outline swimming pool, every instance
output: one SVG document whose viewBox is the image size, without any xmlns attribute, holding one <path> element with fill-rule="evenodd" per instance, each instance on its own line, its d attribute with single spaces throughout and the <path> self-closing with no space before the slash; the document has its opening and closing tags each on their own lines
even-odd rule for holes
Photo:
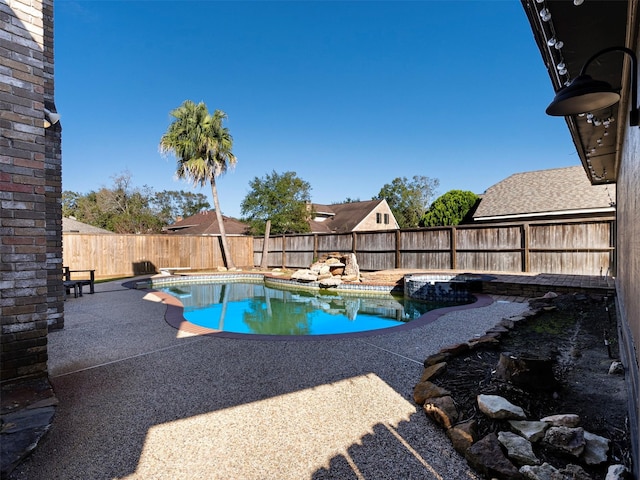
<svg viewBox="0 0 640 480">
<path fill-rule="evenodd" d="M 246 334 L 298 336 L 341 334 L 385 329 L 403 325 L 420 317 L 430 310 L 472 302 L 428 302 L 412 300 L 386 293 L 367 294 L 363 292 L 346 293 L 329 290 L 310 291 L 303 289 L 280 288 L 257 281 L 236 281 L 238 282 L 177 283 L 157 288 L 162 291 L 179 299 L 183 306 L 183 317 L 190 323 L 210 330 Z"/>
</svg>

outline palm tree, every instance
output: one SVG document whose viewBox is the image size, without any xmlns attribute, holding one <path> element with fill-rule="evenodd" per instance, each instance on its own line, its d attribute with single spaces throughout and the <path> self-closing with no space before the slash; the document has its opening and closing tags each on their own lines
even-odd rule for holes
<svg viewBox="0 0 640 480">
<path fill-rule="evenodd" d="M 219 201 L 216 184 L 216 178 L 226 172 L 228 168 L 233 167 L 238 160 L 232 152 L 233 140 L 227 128 L 222 126 L 222 121 L 228 117 L 222 110 L 215 110 L 212 116 L 203 102 L 197 104 L 187 99 L 181 106 L 169 113 L 175 119 L 162 137 L 160 143 L 160 151 L 164 154 L 173 153 L 177 159 L 177 167 L 176 174 L 178 178 L 191 180 L 193 184 L 203 186 L 209 181 L 211 187 L 215 211 L 220 232 L 224 259 L 227 268 L 235 268 L 228 246 Z"/>
</svg>

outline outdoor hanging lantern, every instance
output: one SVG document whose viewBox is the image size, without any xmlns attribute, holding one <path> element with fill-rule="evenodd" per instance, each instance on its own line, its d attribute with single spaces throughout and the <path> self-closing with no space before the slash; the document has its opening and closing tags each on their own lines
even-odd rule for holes
<svg viewBox="0 0 640 480">
<path fill-rule="evenodd" d="M 553 116 L 566 116 L 582 114 L 611 106 L 620 101 L 620 94 L 614 90 L 610 84 L 606 82 L 592 79 L 593 78 L 585 73 L 591 62 L 601 55 L 613 51 L 621 51 L 628 54 L 632 60 L 632 66 L 630 126 L 639 126 L 639 115 L 637 94 L 638 84 L 637 59 L 633 51 L 625 47 L 609 47 L 598 52 L 586 61 L 579 74 L 568 86 L 558 91 L 554 99 L 546 110 L 547 114 Z"/>
</svg>

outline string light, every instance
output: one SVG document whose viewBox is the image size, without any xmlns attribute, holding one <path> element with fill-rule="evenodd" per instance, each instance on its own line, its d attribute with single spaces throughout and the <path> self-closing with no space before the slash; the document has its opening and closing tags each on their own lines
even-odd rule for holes
<svg viewBox="0 0 640 480">
<path fill-rule="evenodd" d="M 551 12 L 547 5 L 546 0 L 535 0 L 541 7 L 538 13 L 542 21 L 548 26 L 543 27 L 544 33 L 545 31 L 546 43 L 549 48 L 549 52 L 552 58 L 556 57 L 558 59 L 556 65 L 557 72 L 559 76 L 557 81 L 567 87 L 571 82 L 567 67 L 562 54 L 562 49 L 564 46 L 564 42 L 557 37 L 551 17 L 552 18 Z"/>
</svg>

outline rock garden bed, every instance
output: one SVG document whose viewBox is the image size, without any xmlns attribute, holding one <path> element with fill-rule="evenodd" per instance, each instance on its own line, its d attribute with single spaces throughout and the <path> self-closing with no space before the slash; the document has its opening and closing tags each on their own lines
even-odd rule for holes
<svg viewBox="0 0 640 480">
<path fill-rule="evenodd" d="M 627 426 L 627 399 L 622 368 L 618 361 L 616 317 L 613 298 L 550 294 L 530 302 L 531 310 L 521 317 L 502 320 L 482 338 L 470 339 L 467 343 L 446 348 L 425 360 L 425 371 L 414 391 L 414 398 L 431 418 L 445 429 L 454 446 L 484 478 L 511 479 L 622 479 L 631 468 L 630 441 Z M 495 401 L 507 403 L 495 407 Z"/>
</svg>

